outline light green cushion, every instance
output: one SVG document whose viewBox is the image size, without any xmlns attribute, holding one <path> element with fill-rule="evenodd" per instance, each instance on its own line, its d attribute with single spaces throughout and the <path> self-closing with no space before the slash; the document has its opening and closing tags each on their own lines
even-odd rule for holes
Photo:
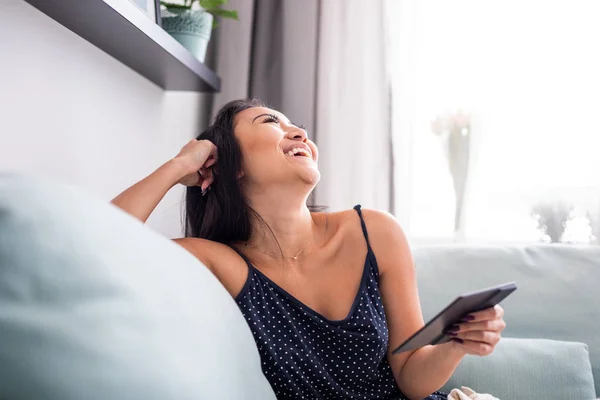
<svg viewBox="0 0 600 400">
<path fill-rule="evenodd" d="M 489 393 L 500 399 L 551 399 L 588 400 L 596 398 L 594 384 L 587 346 L 582 343 L 547 340 L 543 339 L 522 339 L 504 338 L 498 344 L 494 352 L 487 357 L 468 356 L 463 360 L 444 389 L 449 392 L 453 388 L 467 386 L 480 393 Z"/>
<path fill-rule="evenodd" d="M 261 372 L 258 353 L 250 331 L 233 300 L 216 279 L 197 259 L 171 241 L 154 232 L 119 209 L 69 187 L 46 181 L 18 176 L 0 175 L 0 399 L 88 400 L 159 399 L 195 400 L 204 399 L 274 399 L 273 392 Z"/>
</svg>

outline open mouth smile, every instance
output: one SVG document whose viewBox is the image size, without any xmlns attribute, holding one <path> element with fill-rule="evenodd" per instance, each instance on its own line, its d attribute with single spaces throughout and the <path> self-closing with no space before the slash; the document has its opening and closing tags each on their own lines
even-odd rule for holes
<svg viewBox="0 0 600 400">
<path fill-rule="evenodd" d="M 312 159 L 312 154 L 306 149 L 302 147 L 295 147 L 284 153 L 288 156 L 293 157 L 306 157 Z"/>
</svg>

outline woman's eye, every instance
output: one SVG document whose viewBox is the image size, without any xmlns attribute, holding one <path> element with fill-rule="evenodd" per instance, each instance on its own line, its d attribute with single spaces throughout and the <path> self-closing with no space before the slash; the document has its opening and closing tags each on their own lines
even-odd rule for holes
<svg viewBox="0 0 600 400">
<path fill-rule="evenodd" d="M 269 116 L 265 118 L 264 123 L 273 123 L 271 122 L 279 123 L 279 119 L 273 116 Z"/>
</svg>

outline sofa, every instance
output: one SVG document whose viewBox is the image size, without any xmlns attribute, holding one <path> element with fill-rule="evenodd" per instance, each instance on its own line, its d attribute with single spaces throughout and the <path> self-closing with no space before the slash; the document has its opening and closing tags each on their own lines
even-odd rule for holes
<svg viewBox="0 0 600 400">
<path fill-rule="evenodd" d="M 70 185 L 25 175 L 0 174 L 0 399 L 94 400 L 153 399 L 275 399 L 272 390 L 261 372 L 259 357 L 251 333 L 233 300 L 216 279 L 197 259 L 169 240 L 113 206 Z M 599 393 L 600 369 L 600 292 L 594 286 L 600 282 L 600 249 L 589 247 L 551 246 L 513 247 L 417 247 L 414 249 L 422 308 L 427 320 L 459 293 L 514 280 L 520 289 L 503 302 L 508 326 L 504 337 L 491 357 L 466 357 L 445 389 L 464 386 L 508 400 L 529 398 L 591 400 Z"/>
<path fill-rule="evenodd" d="M 417 247 L 413 249 L 417 272 L 420 299 L 425 319 L 432 317 L 459 293 L 511 281 L 516 282 L 518 289 L 500 304 L 505 308 L 506 329 L 494 353 L 487 357 L 466 356 L 445 389 L 466 385 L 478 392 L 488 392 L 502 399 L 526 399 L 537 394 L 534 398 L 555 399 L 595 398 L 596 393 L 600 397 L 600 272 L 600 246 L 548 245 L 526 246 L 472 246 L 454 245 Z"/>
</svg>

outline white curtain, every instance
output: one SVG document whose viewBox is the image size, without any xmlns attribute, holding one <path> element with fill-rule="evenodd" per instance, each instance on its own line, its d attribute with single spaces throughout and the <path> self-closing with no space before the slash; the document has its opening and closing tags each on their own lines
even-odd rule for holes
<svg viewBox="0 0 600 400">
<path fill-rule="evenodd" d="M 526 242 L 600 243 L 600 166 L 597 109 L 600 104 L 600 60 L 592 50 L 600 45 L 600 3 L 594 0 L 530 1 L 506 0 L 497 4 L 475 0 L 386 0 L 387 9 L 393 105 L 392 111 L 396 186 L 396 213 L 413 241 Z M 467 172 L 462 171 L 467 155 Z M 455 221 L 455 215 L 462 215 L 461 221 Z"/>
<path fill-rule="evenodd" d="M 323 177 L 316 190 L 316 204 L 329 206 L 332 210 L 345 209 L 359 203 L 364 207 L 391 211 L 393 206 L 390 110 L 390 90 L 385 49 L 384 0 L 372 0 L 367 3 L 359 0 L 327 0 L 320 2 L 317 76 L 316 119 L 317 144 L 320 152 L 320 169 Z"/>
</svg>

